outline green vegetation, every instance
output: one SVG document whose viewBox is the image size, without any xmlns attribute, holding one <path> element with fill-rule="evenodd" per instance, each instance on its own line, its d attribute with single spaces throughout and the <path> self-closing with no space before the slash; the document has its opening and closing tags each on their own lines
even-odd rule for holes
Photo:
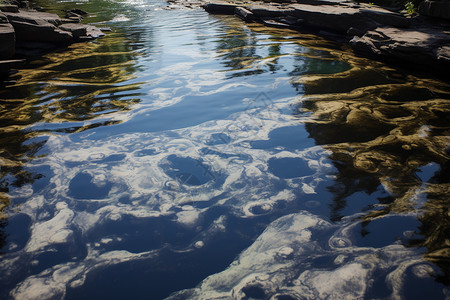
<svg viewBox="0 0 450 300">
<path fill-rule="evenodd" d="M 416 12 L 416 7 L 413 2 L 409 1 L 410 2 L 406 2 L 404 8 L 405 6 L 405 8 L 407 12 L 407 14 L 411 16 L 412 15 Z"/>
<path fill-rule="evenodd" d="M 393 7 L 404 8 L 409 16 L 414 15 L 417 11 L 419 4 L 424 0 L 362 0 L 361 2 L 367 3 L 369 6 L 378 5 L 378 6 Z"/>
</svg>

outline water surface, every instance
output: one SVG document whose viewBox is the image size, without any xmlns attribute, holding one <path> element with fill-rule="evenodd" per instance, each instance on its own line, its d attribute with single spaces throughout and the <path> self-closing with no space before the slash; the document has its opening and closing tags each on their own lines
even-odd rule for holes
<svg viewBox="0 0 450 300">
<path fill-rule="evenodd" d="M 441 299 L 449 298 L 449 137 L 450 84 L 423 76 L 410 74 L 351 54 L 346 47 L 312 35 L 246 24 L 231 16 L 212 16 L 199 9 L 166 10 L 163 1 L 82 1 L 77 7 L 96 13 L 85 20 L 113 28 L 106 37 L 90 43 L 73 44 L 69 49 L 34 59 L 17 74 L 18 83 L 0 91 L 0 194 L 2 214 L 0 237 L 1 298 L 34 299 L 294 299 L 354 299 L 358 298 Z M 75 2 L 50 2 L 55 11 L 76 6 Z"/>
</svg>

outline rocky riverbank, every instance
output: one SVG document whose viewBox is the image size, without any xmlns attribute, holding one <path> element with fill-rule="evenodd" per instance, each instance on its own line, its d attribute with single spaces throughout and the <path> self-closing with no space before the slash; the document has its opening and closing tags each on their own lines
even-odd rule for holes
<svg viewBox="0 0 450 300">
<path fill-rule="evenodd" d="M 435 1 L 424 1 L 419 8 L 420 15 L 412 17 L 400 12 L 400 9 L 378 7 L 370 4 L 358 3 L 348 0 L 272 0 L 275 2 L 247 1 L 243 2 L 235 1 L 192 2 L 183 0 L 173 0 L 172 4 L 181 5 L 190 7 L 198 5 L 213 14 L 233 14 L 248 22 L 259 22 L 265 25 L 292 29 L 300 31 L 305 30 L 312 30 L 320 35 L 347 42 L 357 54 L 413 68 L 439 73 L 446 77 L 450 66 L 450 1 L 439 2 L 438 6 Z"/>
<path fill-rule="evenodd" d="M 28 8 L 28 2 L 16 2 L 16 4 L 0 4 L 0 80 L 4 79 L 10 74 L 10 69 L 19 66 L 25 61 L 22 57 L 39 56 L 49 51 L 65 47 L 72 43 L 92 40 L 104 35 L 101 28 L 80 23 L 87 12 L 75 8 L 75 9 L 65 11 L 65 19 L 53 13 L 41 12 L 42 8 Z"/>
<path fill-rule="evenodd" d="M 383 8 L 368 4 L 360 3 L 349 0 L 271 0 L 258 1 L 236 0 L 215 0 L 211 2 L 203 0 L 168 0 L 171 8 L 188 7 L 202 7 L 211 14 L 233 14 L 248 22 L 258 22 L 265 25 L 304 31 L 312 31 L 317 34 L 348 43 L 357 54 L 392 63 L 436 73 L 447 78 L 450 65 L 450 0 L 440 2 L 425 0 L 419 7 L 420 14 L 412 17 L 396 8 Z M 28 1 L 18 0 L 8 0 L 13 2 L 0 5 L 0 81 L 8 76 L 10 69 L 16 67 L 24 62 L 23 57 L 39 56 L 49 51 L 64 47 L 75 42 L 91 40 L 104 35 L 102 29 L 81 23 L 86 12 L 78 9 L 67 10 L 64 17 L 42 11 L 40 7 L 29 7 Z"/>
</svg>

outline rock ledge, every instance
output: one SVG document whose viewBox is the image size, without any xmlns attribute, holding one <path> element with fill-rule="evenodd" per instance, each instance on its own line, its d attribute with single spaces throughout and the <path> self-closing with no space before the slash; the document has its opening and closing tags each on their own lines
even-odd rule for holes
<svg viewBox="0 0 450 300">
<path fill-rule="evenodd" d="M 15 5 L 4 4 L 0 6 L 0 76 L 0 80 L 6 78 L 10 69 L 16 65 L 11 63 L 10 59 L 17 55 L 26 57 L 29 56 L 38 56 L 55 49 L 68 46 L 68 45 L 76 42 L 92 40 L 105 35 L 100 29 L 94 26 L 81 24 L 82 16 L 86 12 L 77 9 L 66 11 L 66 18 L 64 19 L 55 14 L 37 11 L 19 7 Z"/>
<path fill-rule="evenodd" d="M 223 0 L 209 2 L 197 3 L 207 11 L 214 14 L 234 14 L 247 22 L 258 22 L 266 25 L 293 29 L 300 31 L 312 31 L 330 38 L 335 39 L 349 43 L 355 53 L 411 68 L 446 74 L 450 67 L 450 24 L 447 20 L 447 10 L 440 10 L 435 7 L 446 6 L 440 2 L 426 0 L 420 8 L 424 15 L 413 17 L 406 16 L 393 10 L 347 0 L 277 0 L 273 2 L 251 1 L 237 3 Z M 179 0 L 178 4 L 193 7 L 193 3 L 188 0 Z M 429 18 L 433 15 L 440 18 Z M 450 6 L 450 2 L 443 1 Z"/>
</svg>

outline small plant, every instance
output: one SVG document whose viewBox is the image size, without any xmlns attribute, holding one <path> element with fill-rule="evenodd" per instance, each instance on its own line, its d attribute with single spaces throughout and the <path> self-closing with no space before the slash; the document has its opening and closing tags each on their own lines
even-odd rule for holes
<svg viewBox="0 0 450 300">
<path fill-rule="evenodd" d="M 407 14 L 411 16 L 416 12 L 416 8 L 414 4 L 410 1 L 405 3 L 405 7 Z"/>
<path fill-rule="evenodd" d="M 370 7 L 374 6 L 374 3 L 373 2 L 369 2 L 368 4 Z"/>
</svg>

